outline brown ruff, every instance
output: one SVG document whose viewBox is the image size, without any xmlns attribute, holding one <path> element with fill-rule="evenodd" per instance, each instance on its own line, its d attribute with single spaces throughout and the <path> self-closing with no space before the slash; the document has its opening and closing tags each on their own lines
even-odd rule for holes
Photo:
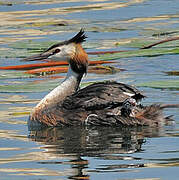
<svg viewBox="0 0 179 180">
<path fill-rule="evenodd" d="M 82 48 L 81 44 L 76 44 L 75 47 L 76 45 L 76 50 L 73 56 L 70 60 L 70 62 L 69 62 L 73 71 L 79 74 L 84 75 L 82 74 L 87 73 L 88 63 L 88 56 L 84 49 Z"/>
</svg>

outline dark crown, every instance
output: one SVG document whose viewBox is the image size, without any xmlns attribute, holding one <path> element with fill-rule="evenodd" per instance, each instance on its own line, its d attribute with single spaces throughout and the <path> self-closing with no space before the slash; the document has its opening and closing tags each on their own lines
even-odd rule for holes
<svg viewBox="0 0 179 180">
<path fill-rule="evenodd" d="M 60 46 L 65 45 L 72 43 L 77 43 L 75 44 L 80 43 L 81 43 L 85 41 L 86 41 L 87 36 L 85 34 L 84 30 L 82 29 L 77 33 L 79 34 L 77 34 L 72 38 L 66 41 L 61 42 L 53 45 L 46 50 L 45 52 L 46 52 L 52 49 Z"/>
<path fill-rule="evenodd" d="M 67 41 L 67 43 L 81 43 L 85 41 L 86 41 L 87 36 L 85 34 L 84 30 L 82 29 L 78 32 L 79 33 L 74 36 L 74 37 Z"/>
</svg>

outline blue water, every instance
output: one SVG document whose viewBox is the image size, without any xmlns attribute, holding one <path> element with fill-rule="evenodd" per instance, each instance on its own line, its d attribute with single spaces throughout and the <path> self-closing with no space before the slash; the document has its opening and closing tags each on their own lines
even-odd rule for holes
<svg viewBox="0 0 179 180">
<path fill-rule="evenodd" d="M 98 179 L 131 180 L 135 179 L 174 180 L 178 180 L 179 152 L 179 109 L 170 109 L 165 111 L 166 116 L 174 114 L 175 126 L 169 126 L 159 130 L 146 128 L 49 128 L 38 131 L 29 131 L 26 123 L 28 118 L 28 113 L 49 90 L 44 88 L 38 91 L 32 88 L 32 92 L 27 92 L 20 88 L 21 92 L 17 92 L 17 87 L 13 89 L 12 84 L 21 87 L 25 84 L 35 84 L 37 88 L 44 82 L 49 83 L 58 83 L 62 79 L 49 79 L 54 76 L 36 77 L 31 78 L 25 76 L 23 72 L 19 71 L 5 71 L 0 70 L 0 85 L 10 88 L 11 92 L 6 88 L 8 91 L 0 89 L 0 179 L 4 180 L 15 179 L 28 179 L 38 180 L 41 179 Z M 81 27 L 85 28 L 88 39 L 84 44 L 86 51 L 121 50 L 133 50 L 138 48 L 127 46 L 115 46 L 116 42 L 135 39 L 145 39 L 149 40 L 154 38 L 153 34 L 167 32 L 178 31 L 178 15 L 179 4 L 177 0 L 169 1 L 170 0 L 122 1 L 65 1 L 61 2 L 49 1 L 51 2 L 38 1 L 8 1 L 13 4 L 10 6 L 0 4 L 0 12 L 1 18 L 0 25 L 0 49 L 1 53 L 0 66 L 15 65 L 24 64 L 18 54 L 24 52 L 24 56 L 31 53 L 29 50 L 12 48 L 13 44 L 33 42 L 61 41 L 72 37 Z M 115 80 L 135 85 L 145 82 L 178 80 L 178 76 L 168 76 L 163 72 L 168 71 L 175 71 L 179 69 L 178 54 L 147 57 L 136 57 L 124 58 L 114 61 L 113 66 L 128 70 L 114 74 L 89 74 L 84 78 L 83 82 L 109 80 Z M 149 97 L 144 100 L 144 104 L 157 103 L 179 103 L 179 94 L 178 90 L 148 88 L 149 87 L 139 87 Z M 68 25 L 64 26 L 43 25 L 45 26 L 33 26 L 33 23 L 46 22 L 57 22 L 65 21 Z M 156 37 L 155 41 L 179 34 L 175 33 L 170 35 Z M 13 56 L 9 57 L 12 50 L 15 54 L 15 50 L 18 52 L 17 57 Z M 65 76 L 65 73 L 59 75 Z"/>
</svg>

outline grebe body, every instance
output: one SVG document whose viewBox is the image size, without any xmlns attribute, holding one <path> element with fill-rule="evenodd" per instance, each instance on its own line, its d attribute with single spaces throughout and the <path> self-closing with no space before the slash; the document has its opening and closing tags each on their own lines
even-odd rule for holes
<svg viewBox="0 0 179 180">
<path fill-rule="evenodd" d="M 152 126 L 157 123 L 161 122 L 165 119 L 162 114 L 162 110 L 165 106 L 157 105 L 153 105 L 146 107 L 137 104 L 141 99 L 145 97 L 139 90 L 132 86 L 126 84 L 108 81 L 104 82 L 97 82 L 79 90 L 79 85 L 84 74 L 87 74 L 88 60 L 88 56 L 81 44 L 85 41 L 86 37 L 82 29 L 79 33 L 69 40 L 53 45 L 45 51 L 38 55 L 24 59 L 28 61 L 35 60 L 52 59 L 68 61 L 69 67 L 66 78 L 63 82 L 43 98 L 32 111 L 27 124 L 31 127 L 44 125 L 45 126 L 51 126 L 94 125 L 106 125 L 110 126 L 125 125 L 145 125 Z"/>
</svg>

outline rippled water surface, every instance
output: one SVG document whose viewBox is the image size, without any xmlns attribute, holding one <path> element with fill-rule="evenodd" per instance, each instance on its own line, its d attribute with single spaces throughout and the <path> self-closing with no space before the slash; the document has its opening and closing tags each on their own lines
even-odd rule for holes
<svg viewBox="0 0 179 180">
<path fill-rule="evenodd" d="M 91 72 L 83 79 L 83 83 L 107 80 L 114 80 L 131 84 L 138 86 L 149 97 L 144 100 L 144 104 L 157 103 L 179 103 L 179 80 L 177 74 L 171 76 L 164 73 L 170 71 L 179 71 L 178 49 L 179 45 L 178 41 L 162 44 L 147 51 L 138 50 L 142 46 L 168 38 L 179 36 L 179 5 L 178 0 L 111 0 L 93 0 L 89 1 L 73 0 L 65 0 L 61 1 L 53 0 L 30 0 L 26 1 L 19 0 L 0 1 L 0 66 L 28 64 L 19 60 L 23 58 L 36 53 L 56 42 L 70 38 L 81 28 L 85 28 L 88 38 L 84 45 L 87 52 L 119 50 L 126 50 L 131 52 L 114 55 L 103 55 L 99 56 L 89 55 L 90 59 L 111 60 L 112 64 L 103 64 L 104 67 L 111 66 L 116 69 L 120 68 L 126 70 L 121 72 L 117 70 L 106 73 Z M 42 75 L 27 74 L 26 70 L 0 70 L 0 179 L 6 180 L 13 179 L 44 179 L 110 179 L 121 180 L 144 179 L 148 180 L 169 179 L 178 180 L 179 158 L 179 109 L 170 109 L 165 111 L 165 115 L 174 115 L 175 125 L 165 127 L 161 129 L 137 128 L 59 128 L 48 128 L 37 131 L 28 131 L 27 120 L 30 112 L 37 102 L 64 77 L 65 73 Z"/>
</svg>

